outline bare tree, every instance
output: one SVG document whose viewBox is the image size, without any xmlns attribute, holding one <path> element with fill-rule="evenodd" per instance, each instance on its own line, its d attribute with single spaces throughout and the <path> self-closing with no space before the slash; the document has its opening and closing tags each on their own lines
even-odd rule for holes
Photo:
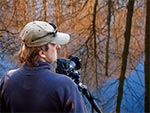
<svg viewBox="0 0 150 113">
<path fill-rule="evenodd" d="M 47 7 L 46 3 L 47 5 L 47 0 L 43 0 L 43 4 L 44 16 L 44 21 L 47 21 Z"/>
<path fill-rule="evenodd" d="M 98 79 L 97 75 L 98 77 L 97 72 L 97 56 L 96 52 L 97 50 L 97 46 L 96 37 L 97 39 L 96 34 L 96 13 L 97 15 L 96 11 L 97 11 L 98 0 L 95 0 L 94 8 L 93 12 L 94 10 L 93 15 L 93 29 L 92 27 L 93 31 L 93 38 L 94 52 L 95 64 L 95 68 L 96 78 L 95 76 L 96 80 L 96 87 L 98 87 Z"/>
<path fill-rule="evenodd" d="M 128 59 L 129 50 L 130 40 L 131 33 L 132 21 L 133 12 L 134 8 L 134 4 L 135 0 L 129 0 L 129 2 L 127 8 L 128 10 L 127 15 L 126 26 L 125 35 L 124 33 L 125 40 L 124 49 L 122 55 L 122 63 L 121 72 L 119 80 L 118 94 L 117 101 L 116 112 L 120 113 L 120 109 L 123 93 L 123 89 L 125 77 L 126 70 Z"/>
<path fill-rule="evenodd" d="M 150 0 L 147 0 L 147 4 L 145 5 L 147 5 L 146 16 L 146 22 L 145 37 L 145 65 L 144 63 L 145 67 L 145 113 L 148 112 L 150 112 L 150 20 L 149 22 L 150 18 Z"/>
<path fill-rule="evenodd" d="M 108 76 L 109 64 L 108 66 L 109 60 L 109 50 L 110 36 L 110 32 L 111 18 L 111 7 L 112 1 L 110 0 L 108 0 L 108 15 L 107 19 L 108 29 L 108 33 L 106 45 L 106 57 L 105 66 L 106 70 L 105 71 L 105 75 Z"/>
<path fill-rule="evenodd" d="M 56 23 L 59 27 L 60 24 L 62 24 L 63 18 L 63 13 L 62 9 L 63 1 L 61 0 L 56 0 L 55 2 L 54 0 L 55 10 Z"/>
</svg>

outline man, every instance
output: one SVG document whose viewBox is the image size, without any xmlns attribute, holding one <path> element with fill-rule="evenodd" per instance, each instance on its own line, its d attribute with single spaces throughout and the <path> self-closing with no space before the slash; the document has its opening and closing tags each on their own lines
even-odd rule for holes
<svg viewBox="0 0 150 113">
<path fill-rule="evenodd" d="M 34 21 L 27 24 L 23 29 L 20 34 L 22 41 L 22 46 L 19 53 L 19 57 L 20 61 L 23 65 L 18 69 L 9 71 L 7 75 L 4 80 L 3 86 L 1 92 L 1 112 L 52 112 L 56 112 L 63 113 L 61 112 L 80 113 L 85 113 L 84 104 L 81 96 L 76 85 L 69 77 L 53 72 L 51 64 L 57 60 L 57 49 L 60 49 L 60 45 L 63 45 L 68 43 L 70 39 L 69 35 L 65 33 L 57 32 L 56 26 L 43 21 Z"/>
</svg>

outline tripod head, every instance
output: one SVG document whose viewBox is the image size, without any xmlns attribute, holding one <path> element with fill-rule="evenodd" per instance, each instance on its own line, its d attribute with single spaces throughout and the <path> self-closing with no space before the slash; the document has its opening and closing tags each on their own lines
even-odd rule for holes
<svg viewBox="0 0 150 113">
<path fill-rule="evenodd" d="M 73 56 L 69 57 L 69 59 L 63 58 L 57 59 L 57 65 L 56 72 L 62 74 L 64 74 L 71 78 L 76 84 L 79 84 L 81 82 L 80 75 L 80 73 L 76 70 L 79 70 L 81 67 L 81 59 L 77 58 L 79 57 L 74 57 Z"/>
</svg>

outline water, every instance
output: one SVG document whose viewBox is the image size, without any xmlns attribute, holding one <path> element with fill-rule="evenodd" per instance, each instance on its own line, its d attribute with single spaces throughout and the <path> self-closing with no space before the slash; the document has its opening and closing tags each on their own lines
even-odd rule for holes
<svg viewBox="0 0 150 113">
<path fill-rule="evenodd" d="M 121 113 L 144 113 L 144 94 L 145 90 L 144 85 L 144 64 L 140 62 L 139 63 L 136 67 L 134 71 L 129 74 L 125 80 L 124 84 L 123 97 L 121 107 Z M 113 78 L 107 82 L 102 86 L 104 87 L 99 88 L 95 93 L 95 97 L 97 97 L 97 101 L 101 107 L 104 112 L 109 113 L 114 113 L 116 109 L 116 105 L 118 90 L 118 84 L 119 82 L 117 78 Z"/>
</svg>

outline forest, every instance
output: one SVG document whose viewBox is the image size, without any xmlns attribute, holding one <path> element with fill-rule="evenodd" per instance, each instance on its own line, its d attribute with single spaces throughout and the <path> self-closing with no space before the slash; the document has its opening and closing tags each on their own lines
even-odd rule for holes
<svg viewBox="0 0 150 113">
<path fill-rule="evenodd" d="M 107 113 L 143 113 L 150 112 L 150 93 L 150 43 L 150 4 L 150 0 L 0 0 L 0 77 L 4 76 L 8 70 L 19 67 L 18 56 L 18 51 L 21 45 L 21 41 L 19 37 L 20 32 L 26 23 L 36 20 L 40 20 L 55 24 L 58 30 L 70 34 L 71 39 L 68 45 L 62 46 L 58 54 L 59 57 L 67 58 L 70 56 L 75 56 L 80 58 L 82 62 L 82 66 L 79 70 L 82 83 L 86 85 L 101 109 L 102 112 Z M 90 112 L 92 112 L 90 105 L 90 103 L 85 100 L 86 105 Z"/>
</svg>

